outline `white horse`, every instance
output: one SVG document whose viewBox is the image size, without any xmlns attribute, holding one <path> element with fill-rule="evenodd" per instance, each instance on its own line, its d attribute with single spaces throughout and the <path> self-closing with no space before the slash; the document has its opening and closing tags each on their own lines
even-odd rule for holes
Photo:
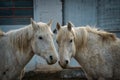
<svg viewBox="0 0 120 80">
<path fill-rule="evenodd" d="M 46 60 L 48 64 L 52 64 L 56 63 L 58 56 L 57 58 L 57 54 L 53 41 L 53 37 L 52 39 L 53 34 L 51 30 L 51 26 L 52 22 L 51 21 L 48 23 L 47 24 L 42 22 L 37 23 L 31 19 L 31 24 L 25 27 L 15 30 L 10 31 L 5 33 L 1 31 L 0 32 L 0 60 L 1 58 L 0 65 L 0 80 L 15 80 L 20 74 L 22 70 L 25 66 L 30 60 L 33 56 L 35 54 L 36 54 L 42 57 Z"/>
<path fill-rule="evenodd" d="M 78 61 L 85 71 L 87 73 L 88 77 L 89 80 L 120 80 L 120 39 L 119 39 L 112 33 L 106 32 L 102 30 L 99 30 L 99 32 L 96 28 L 86 27 L 72 27 L 74 26 L 73 24 L 69 22 L 68 25 L 61 27 L 59 23 L 58 22 L 56 27 L 58 31 L 56 40 L 58 44 L 58 51 L 60 58 L 59 64 L 64 68 L 67 67 L 67 66 L 70 62 L 71 57 L 73 57 Z"/>
</svg>

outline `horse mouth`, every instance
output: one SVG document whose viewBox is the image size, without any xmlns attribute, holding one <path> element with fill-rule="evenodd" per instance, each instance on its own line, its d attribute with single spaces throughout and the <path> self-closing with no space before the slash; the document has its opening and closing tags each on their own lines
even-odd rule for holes
<svg viewBox="0 0 120 80">
<path fill-rule="evenodd" d="M 46 63 L 49 65 L 51 65 L 55 63 L 49 62 Z"/>
<path fill-rule="evenodd" d="M 56 63 L 56 61 L 50 61 L 46 60 L 48 65 L 51 65 Z"/>
<path fill-rule="evenodd" d="M 60 66 L 64 69 L 66 69 L 68 67 L 66 66 Z"/>
<path fill-rule="evenodd" d="M 60 62 L 58 62 L 61 67 L 61 68 L 66 69 L 68 65 L 61 65 Z"/>
</svg>

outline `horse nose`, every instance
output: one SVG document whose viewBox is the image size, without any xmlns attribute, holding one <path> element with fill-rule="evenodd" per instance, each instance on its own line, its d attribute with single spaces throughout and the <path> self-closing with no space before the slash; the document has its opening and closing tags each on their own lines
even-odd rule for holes
<svg viewBox="0 0 120 80">
<path fill-rule="evenodd" d="M 67 60 L 63 63 L 62 64 L 59 60 L 58 62 L 60 66 L 64 69 L 65 67 L 66 69 L 68 65 L 66 65 L 70 62 Z"/>
<path fill-rule="evenodd" d="M 67 60 L 65 60 L 65 62 L 67 65 L 69 61 Z"/>
<path fill-rule="evenodd" d="M 51 61 L 53 60 L 53 56 L 51 54 L 49 57 Z"/>
<path fill-rule="evenodd" d="M 65 65 L 66 65 L 70 62 L 68 60 L 65 60 Z M 57 62 L 60 64 L 60 61 Z"/>
</svg>

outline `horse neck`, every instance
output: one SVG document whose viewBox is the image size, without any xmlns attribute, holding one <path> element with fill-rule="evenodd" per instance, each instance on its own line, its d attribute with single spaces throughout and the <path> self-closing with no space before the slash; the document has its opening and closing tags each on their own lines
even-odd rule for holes
<svg viewBox="0 0 120 80">
<path fill-rule="evenodd" d="M 8 39 L 9 37 L 10 44 L 11 46 L 19 51 L 26 52 L 31 45 L 31 43 L 33 36 L 34 33 L 33 32 L 31 25 L 29 25 L 25 27 L 20 29 L 15 30 L 8 32 L 7 33 Z"/>
<path fill-rule="evenodd" d="M 84 34 L 83 34 L 84 36 L 82 36 L 80 37 L 80 34 L 77 35 L 76 38 L 80 38 L 78 39 L 78 42 L 76 42 L 76 44 L 80 44 L 75 47 L 78 49 L 76 50 L 75 58 L 82 65 L 84 66 L 84 62 L 88 59 L 88 57 L 90 57 L 89 55 L 90 55 L 89 53 L 91 52 L 91 50 L 94 50 L 97 46 L 99 42 L 99 45 L 104 45 L 102 44 L 102 41 L 99 40 L 99 36 L 98 35 L 91 32 L 88 32 L 88 31 L 84 32 Z M 84 44 L 84 46 L 82 46 L 83 44 L 81 44 L 81 42 L 86 44 Z M 76 31 L 76 33 L 81 31 L 80 30 Z M 81 37 L 84 37 L 82 38 L 82 41 L 80 40 L 81 39 Z M 85 42 L 83 42 L 84 40 L 86 40 Z M 85 35 L 86 35 L 86 38 Z M 81 41 L 81 42 L 80 41 Z"/>
<path fill-rule="evenodd" d="M 34 53 L 30 50 L 29 50 L 26 52 L 20 53 L 22 52 L 18 53 L 16 51 L 15 56 L 18 60 L 18 62 L 17 60 L 18 64 L 22 67 L 21 68 L 25 67 L 25 66 L 31 59 L 34 55 Z"/>
<path fill-rule="evenodd" d="M 30 50 L 32 49 L 28 49 L 28 51 L 24 52 L 19 51 L 15 50 L 12 48 L 12 52 L 10 53 L 11 55 L 14 59 L 12 59 L 12 62 L 16 64 L 16 66 L 15 66 L 17 70 L 15 71 L 19 71 L 18 72 L 22 70 L 25 66 L 31 59 L 34 55 L 34 53 Z"/>
<path fill-rule="evenodd" d="M 13 76 L 15 74 L 19 74 L 21 71 L 30 60 L 33 56 L 34 55 L 30 48 L 26 51 L 28 52 L 23 52 L 19 51 L 12 47 L 11 48 L 10 41 L 7 39 L 10 39 L 6 36 L 0 39 L 0 44 L 1 48 L 0 49 L 0 56 L 1 54 L 0 58 L 3 60 L 1 64 L 1 67 L 4 67 L 2 68 L 0 68 L 0 70 L 3 69 L 3 71 L 6 69 L 12 69 L 13 73 L 14 71 Z M 7 65 L 4 64 L 8 63 L 7 64 Z"/>
<path fill-rule="evenodd" d="M 28 28 L 32 29 L 33 28 L 29 25 L 30 26 L 27 26 L 23 28 L 13 31 L 11 31 L 7 33 L 9 42 L 9 45 L 12 45 L 9 47 L 11 47 L 14 53 L 13 53 L 15 57 L 18 64 L 22 67 L 24 67 L 29 61 L 33 56 L 34 55 L 32 51 L 31 44 L 30 46 L 31 42 L 30 37 L 29 37 L 25 39 L 25 36 L 24 37 L 24 39 L 20 38 L 19 40 L 15 38 L 17 38 L 23 36 L 23 35 L 29 35 L 27 36 L 33 35 L 31 31 L 31 34 L 28 29 Z M 24 33 L 20 33 L 18 32 L 23 32 L 21 31 L 27 31 Z M 22 45 L 21 44 L 22 40 L 25 42 L 23 43 L 22 44 Z M 17 37 L 13 37 L 17 35 L 18 35 Z M 23 46 L 22 49 L 20 46 Z"/>
<path fill-rule="evenodd" d="M 85 48 L 87 44 L 87 43 L 88 39 L 87 41 L 88 37 L 88 34 L 86 30 L 84 29 L 86 28 L 74 28 L 75 36 L 75 40 L 76 52 Z"/>
</svg>

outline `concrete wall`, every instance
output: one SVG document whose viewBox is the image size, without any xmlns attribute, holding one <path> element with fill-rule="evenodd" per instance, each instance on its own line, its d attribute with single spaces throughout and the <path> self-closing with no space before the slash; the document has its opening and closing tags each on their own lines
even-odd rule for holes
<svg viewBox="0 0 120 80">
<path fill-rule="evenodd" d="M 60 22 L 61 24 L 62 20 L 62 10 L 61 12 L 62 8 L 61 1 L 59 0 L 34 0 L 34 19 L 37 21 L 41 21 L 45 22 L 51 20 L 49 19 L 53 19 L 53 28 L 51 29 L 55 29 L 56 23 L 56 22 Z"/>
<path fill-rule="evenodd" d="M 120 0 L 99 0 L 98 3 L 97 12 L 98 10 L 98 17 L 97 15 L 98 19 L 98 26 L 105 29 L 118 30 L 120 30 Z"/>
<path fill-rule="evenodd" d="M 73 22 L 75 25 L 76 26 L 82 26 L 87 25 L 96 26 L 97 24 L 97 16 L 96 18 L 97 14 L 96 10 L 97 12 L 96 8 L 97 4 L 96 5 L 97 1 L 98 0 L 65 0 L 64 5 L 64 24 L 65 24 L 69 21 Z"/>
</svg>

